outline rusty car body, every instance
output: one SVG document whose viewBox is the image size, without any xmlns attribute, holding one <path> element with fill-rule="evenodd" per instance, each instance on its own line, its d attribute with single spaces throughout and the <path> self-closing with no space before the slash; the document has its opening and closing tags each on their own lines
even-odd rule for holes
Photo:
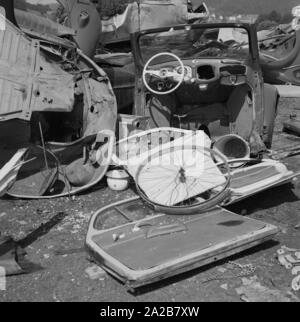
<svg viewBox="0 0 300 322">
<path fill-rule="evenodd" d="M 89 58 L 92 49 L 97 45 L 98 36 L 86 43 L 86 34 L 90 29 L 90 25 L 77 32 L 75 38 L 62 38 L 59 34 L 51 33 L 46 27 L 39 32 L 30 28 L 29 23 L 43 21 L 41 17 L 33 16 L 31 20 L 22 19 L 24 30 L 19 28 L 15 14 L 13 2 L 1 1 L 0 5 L 5 9 L 5 27 L 0 30 L 0 93 L 1 97 L 0 110 L 0 169 L 8 162 L 18 149 L 28 149 L 24 159 L 25 164 L 20 169 L 16 182 L 8 191 L 10 195 L 21 198 L 49 198 L 74 194 L 91 187 L 102 179 L 108 166 L 114 143 L 117 114 L 116 100 L 110 83 L 104 71 Z M 82 10 L 91 10 L 90 2 L 81 1 L 76 11 L 80 22 Z M 99 18 L 95 13 L 89 21 L 93 27 Z M 81 43 L 81 50 L 77 47 Z"/>
<path fill-rule="evenodd" d="M 299 6 L 292 9 L 293 20 L 288 24 L 279 25 L 268 30 L 263 30 L 258 32 L 258 39 L 261 56 L 265 63 L 264 65 L 270 65 L 262 71 L 265 82 L 276 85 L 281 97 L 291 97 L 296 98 L 300 96 L 298 85 L 300 85 L 300 55 L 299 51 L 295 50 L 297 43 L 297 31 L 299 30 L 300 14 L 300 8 Z"/>
<path fill-rule="evenodd" d="M 119 111 L 129 111 L 133 104 L 135 83 L 135 69 L 130 41 L 130 34 L 138 31 L 178 24 L 192 23 L 195 21 L 205 21 L 209 16 L 209 11 L 206 5 L 200 0 L 186 1 L 188 0 L 172 0 L 156 1 L 143 0 L 139 1 L 130 1 L 123 12 L 110 17 L 102 17 L 102 29 L 99 47 L 94 59 L 107 73 L 112 83 L 118 104 Z M 101 10 L 104 1 L 99 1 Z"/>
<path fill-rule="evenodd" d="M 289 171 L 283 163 L 274 160 L 264 155 L 272 146 L 274 124 L 277 112 L 279 95 L 276 87 L 264 82 L 264 72 L 289 66 L 300 48 L 300 32 L 296 33 L 296 44 L 288 55 L 274 64 L 260 54 L 255 24 L 240 23 L 210 23 L 175 25 L 136 32 L 131 38 L 136 71 L 134 106 L 134 114 L 149 117 L 151 130 L 137 133 L 124 140 L 126 158 L 136 150 L 148 155 L 145 164 L 138 163 L 132 166 L 144 170 L 147 175 L 131 174 L 134 179 L 139 197 L 112 204 L 95 212 L 91 218 L 86 239 L 86 247 L 97 263 L 106 271 L 122 282 L 132 292 L 139 288 L 231 256 L 271 239 L 278 233 L 278 228 L 262 222 L 253 222 L 249 217 L 230 213 L 223 208 L 273 187 L 290 182 L 300 174 Z M 210 138 L 208 145 L 219 149 L 233 165 L 225 179 L 229 180 L 227 194 L 206 209 L 204 205 L 214 195 L 213 191 L 190 198 L 197 179 L 191 174 L 186 151 L 200 152 L 201 145 L 184 142 L 182 132 L 179 137 L 174 134 L 175 128 L 179 132 L 188 131 L 191 139 L 193 134 L 205 132 Z M 170 199 L 179 195 L 182 181 L 185 186 L 183 192 L 186 202 L 168 204 L 155 200 L 155 196 L 167 195 Z M 200 179 L 202 187 L 213 180 Z M 151 166 L 151 156 L 155 161 Z M 215 163 L 223 164 L 215 158 Z M 155 151 L 158 144 L 161 149 Z M 174 163 L 179 160 L 179 167 Z M 175 188 L 167 189 L 174 184 Z M 209 156 L 213 159 L 211 150 Z M 160 133 L 155 137 L 154 132 Z M 178 153 L 176 159 L 174 151 Z"/>
<path fill-rule="evenodd" d="M 29 196 L 49 194 L 49 188 L 60 177 L 61 191 L 53 189 L 49 197 L 71 194 L 84 190 L 99 179 L 106 168 L 95 171 L 95 152 L 92 147 L 99 130 L 108 130 L 114 133 L 118 110 L 126 109 L 130 113 L 151 119 L 151 127 L 179 127 L 183 129 L 203 130 L 215 141 L 226 135 L 236 135 L 249 144 L 252 156 L 257 156 L 271 147 L 279 94 L 276 88 L 266 83 L 264 79 L 266 74 L 290 66 L 300 51 L 299 32 L 296 32 L 296 41 L 290 53 L 283 58 L 272 61 L 259 50 L 255 23 L 192 23 L 168 26 L 152 29 L 142 28 L 131 35 L 131 52 L 93 54 L 100 38 L 101 22 L 95 6 L 89 1 L 60 1 L 68 14 L 64 25 L 58 25 L 42 17 L 14 10 L 13 2 L 3 4 L 6 8 L 8 28 L 2 32 L 4 40 L 8 42 L 15 38 L 23 42 L 22 48 L 29 48 L 22 52 L 17 42 L 12 41 L 5 51 L 3 75 L 10 69 L 15 69 L 11 88 L 15 91 L 4 91 L 13 104 L 3 101 L 1 120 L 1 141 L 15 149 L 38 142 L 40 146 L 29 156 L 36 158 L 39 165 L 44 164 L 46 172 L 44 185 L 33 190 Z M 154 71 L 150 77 L 144 77 L 146 62 Z M 63 171 L 50 171 L 49 166 L 52 162 L 54 169 L 60 169 L 59 164 L 64 163 Z M 11 193 L 17 197 L 24 190 L 22 185 Z M 13 125 L 17 130 L 18 135 L 11 135 L 10 130 Z M 64 159 L 59 154 L 62 150 L 70 151 Z M 13 156 L 14 149 L 4 159 L 3 163 Z M 162 59 L 161 54 L 170 54 L 174 57 Z M 159 54 L 158 62 L 148 60 Z M 31 171 L 30 165 L 26 164 L 26 173 Z M 74 177 L 74 173 L 81 173 L 82 178 Z M 99 141 L 107 139 L 107 131 Z M 8 56 L 17 47 L 15 55 Z M 70 187 L 68 177 L 75 185 Z M 24 58 L 32 64 L 24 64 Z M 69 153 L 78 156 L 70 158 Z M 158 4 L 151 6 L 154 11 Z M 112 134 L 108 141 L 112 144 Z M 146 0 L 144 5 L 151 5 Z M 20 23 L 22 32 L 18 27 Z"/>
<path fill-rule="evenodd" d="M 174 26 L 138 32 L 132 36 L 132 43 L 137 72 L 135 106 L 135 113 L 139 115 L 151 115 L 153 126 L 172 126 L 195 130 L 205 128 L 212 138 L 217 138 L 226 134 L 236 134 L 248 141 L 251 147 L 251 154 L 256 155 L 267 147 L 271 147 L 278 100 L 278 92 L 275 87 L 266 83 L 263 77 L 267 72 L 281 68 L 288 67 L 298 54 L 300 47 L 300 31 L 296 32 L 297 41 L 292 51 L 286 56 L 271 63 L 259 51 L 256 28 L 255 24 L 243 23 L 217 23 L 211 24 L 204 23 L 200 24 Z M 145 71 L 145 65 L 149 68 L 149 72 Z M 168 56 L 174 53 L 177 58 Z M 185 66 L 183 71 L 181 63 Z"/>
</svg>

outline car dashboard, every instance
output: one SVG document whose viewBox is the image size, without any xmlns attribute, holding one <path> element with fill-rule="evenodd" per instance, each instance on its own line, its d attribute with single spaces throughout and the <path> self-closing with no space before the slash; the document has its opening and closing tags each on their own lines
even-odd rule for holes
<svg viewBox="0 0 300 322">
<path fill-rule="evenodd" d="M 182 83 L 175 93 L 179 100 L 184 104 L 210 103 L 218 101 L 225 101 L 227 98 L 233 87 L 239 86 L 247 83 L 248 66 L 244 63 L 237 60 L 222 59 L 192 59 L 186 60 L 182 60 L 184 67 L 184 78 Z M 177 73 L 179 79 L 182 74 L 182 68 L 177 62 L 173 61 L 174 62 L 165 62 L 158 65 L 152 66 L 155 69 L 166 68 Z"/>
<path fill-rule="evenodd" d="M 246 81 L 247 71 L 247 66 L 239 61 L 227 60 L 196 60 L 183 60 L 185 77 L 184 78 L 184 83 L 189 82 L 201 84 L 206 84 L 210 83 L 214 81 L 219 81 L 225 85 L 237 85 L 237 83 L 244 82 Z M 173 68 L 178 74 L 182 74 L 182 70 L 181 66 L 180 66 Z"/>
</svg>

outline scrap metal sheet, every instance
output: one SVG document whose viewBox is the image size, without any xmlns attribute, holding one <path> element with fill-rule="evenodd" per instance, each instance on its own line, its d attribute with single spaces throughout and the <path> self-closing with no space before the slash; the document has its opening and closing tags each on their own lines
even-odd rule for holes
<svg viewBox="0 0 300 322">
<path fill-rule="evenodd" d="M 115 16 L 107 20 L 102 20 L 102 41 L 105 43 L 129 39 L 130 34 L 139 30 L 144 30 L 154 28 L 167 26 L 187 23 L 188 17 L 187 4 L 185 0 L 165 0 L 161 1 L 157 0 L 142 0 L 139 9 L 137 2 L 130 3 L 123 14 Z"/>
<path fill-rule="evenodd" d="M 29 39 L 25 36 L 13 25 L 10 22 L 6 21 L 6 26 L 4 30 L 0 30 L 0 114 L 0 121 L 7 120 L 14 118 L 18 118 L 26 120 L 30 119 L 31 114 L 30 107 L 32 88 L 32 84 L 29 80 L 34 72 L 35 68 L 36 59 L 38 51 L 38 44 L 34 41 Z"/>
<path fill-rule="evenodd" d="M 278 232 L 278 228 L 269 224 L 238 215 L 221 208 L 217 208 L 205 213 L 188 216 L 168 216 L 163 214 L 151 215 L 151 208 L 147 207 L 138 199 L 133 199 L 117 203 L 100 210 L 92 217 L 89 228 L 86 241 L 88 249 L 102 267 L 117 278 L 126 283 L 130 287 L 135 288 L 158 281 L 208 264 L 231 256 L 251 248 L 273 238 Z M 145 218 L 115 227 L 106 229 L 106 221 L 110 221 L 117 213 L 121 213 L 131 220 L 139 216 Z"/>
<path fill-rule="evenodd" d="M 74 93 L 75 83 L 72 75 L 66 72 L 56 63 L 50 61 L 40 50 L 39 42 L 28 37 L 7 20 L 5 30 L 0 30 L 0 121 L 5 121 L 15 119 L 30 120 L 32 111 L 39 111 L 68 112 L 72 111 L 74 102 Z"/>
</svg>

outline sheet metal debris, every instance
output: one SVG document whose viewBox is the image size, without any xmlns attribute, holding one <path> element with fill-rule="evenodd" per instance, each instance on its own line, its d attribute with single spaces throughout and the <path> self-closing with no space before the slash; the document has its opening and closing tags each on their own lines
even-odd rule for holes
<svg viewBox="0 0 300 322">
<path fill-rule="evenodd" d="M 236 289 L 236 290 L 240 297 L 242 301 L 247 302 L 291 302 L 298 301 L 286 292 L 283 292 L 279 290 L 269 288 L 269 287 L 262 285 L 259 281 L 257 276 L 250 278 L 243 278 L 243 286 Z"/>
<path fill-rule="evenodd" d="M 295 292 L 296 292 L 300 291 L 300 249 L 296 249 L 285 247 L 287 246 L 282 246 L 277 252 L 278 256 L 278 260 L 280 264 L 286 268 L 287 270 L 291 271 L 292 275 L 297 276 L 292 280 L 291 287 Z"/>
<path fill-rule="evenodd" d="M 88 276 L 91 280 L 97 280 L 102 279 L 108 274 L 105 271 L 98 266 L 97 265 L 93 265 L 93 266 L 87 268 L 85 271 Z"/>
<path fill-rule="evenodd" d="M 18 275 L 23 274 L 31 273 L 36 271 L 42 269 L 42 267 L 38 265 L 31 263 L 26 257 L 26 251 L 15 241 L 10 237 L 0 237 L 0 267 L 4 267 L 6 276 Z"/>
<path fill-rule="evenodd" d="M 41 30 L 39 34 L 29 33 L 25 34 L 15 25 L 7 20 L 7 28 L 0 30 L 0 97 L 0 168 L 4 166 L 8 167 L 12 153 L 20 148 L 28 149 L 27 154 L 20 158 L 22 165 L 18 168 L 11 168 L 11 177 L 16 176 L 15 183 L 5 188 L 1 181 L 0 189 L 14 197 L 31 199 L 70 196 L 91 188 L 103 178 L 109 166 L 114 143 L 117 115 L 116 99 L 109 81 L 104 71 L 79 49 L 75 43 L 62 38 L 57 42 L 54 38 L 49 39 Z M 29 14 L 27 23 L 37 21 L 43 23 L 43 19 Z M 76 3 L 74 15 L 85 4 Z M 44 28 L 53 29 L 53 25 L 46 24 Z M 86 3 L 88 9 L 93 10 L 92 4 Z"/>
<path fill-rule="evenodd" d="M 24 155 L 27 151 L 27 149 L 21 149 L 15 154 L 9 162 L 5 164 L 5 166 L 1 169 L 0 170 L 0 197 L 1 197 L 7 193 L 7 192 L 14 183 L 17 177 L 18 172 L 21 167 L 21 166 L 25 164 L 21 161 Z M 0 216 L 1 217 L 3 213 Z"/>
<path fill-rule="evenodd" d="M 86 246 L 92 256 L 101 267 L 125 283 L 132 290 L 208 264 L 245 250 L 274 237 L 279 230 L 275 227 L 259 221 L 251 220 L 229 212 L 221 208 L 215 208 L 209 211 L 192 215 L 184 215 L 172 216 L 162 213 L 158 213 L 138 198 L 116 203 L 99 210 L 91 218 L 86 239 Z M 250 264 L 232 263 L 239 272 L 232 274 L 222 274 L 221 279 L 245 276 L 251 276 L 257 268 Z M 130 222 L 122 216 L 124 224 L 120 225 L 120 220 L 114 220 L 121 217 L 120 211 L 132 220 Z"/>
</svg>

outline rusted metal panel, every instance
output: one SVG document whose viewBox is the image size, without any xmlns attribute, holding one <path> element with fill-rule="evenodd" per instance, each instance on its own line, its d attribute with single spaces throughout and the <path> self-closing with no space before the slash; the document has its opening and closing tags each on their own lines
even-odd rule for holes
<svg viewBox="0 0 300 322">
<path fill-rule="evenodd" d="M 272 225 L 238 215 L 221 208 L 215 208 L 205 213 L 188 216 L 184 215 L 168 216 L 162 213 L 155 214 L 153 208 L 146 206 L 138 197 L 113 204 L 96 212 L 91 218 L 86 239 L 87 250 L 104 269 L 132 289 L 151 284 L 176 275 L 201 267 L 242 252 L 273 238 L 278 233 L 279 229 Z M 115 223 L 121 212 L 130 219 L 131 223 L 127 222 L 117 227 L 108 219 L 113 217 Z M 114 240 L 114 236 L 121 237 Z"/>
<path fill-rule="evenodd" d="M 75 83 L 72 75 L 64 71 L 58 64 L 49 62 L 44 54 L 40 49 L 39 41 L 30 39 L 12 24 L 7 21 L 7 25 L 6 29 L 0 32 L 0 121 L 5 121 L 16 118 L 26 120 L 30 120 L 32 111 L 37 111 L 68 112 L 72 111 L 74 102 L 74 93 Z"/>
<path fill-rule="evenodd" d="M 0 77 L 0 83 L 1 111 L 1 116 L 8 118 L 10 115 L 14 115 L 16 113 L 22 113 L 22 108 L 24 105 L 23 93 L 24 93 L 23 85 L 19 84 L 17 84 L 8 80 L 5 80 Z"/>
<path fill-rule="evenodd" d="M 34 98 L 34 102 L 32 104 L 32 111 L 49 112 L 70 112 L 73 110 L 74 100 L 74 90 L 75 84 L 72 75 L 57 75 L 42 73 L 36 80 L 34 84 L 34 90 L 33 94 Z"/>
<path fill-rule="evenodd" d="M 208 14 L 198 13 L 188 13 L 187 0 L 140 0 L 140 7 L 137 2 L 130 3 L 122 14 L 113 16 L 108 19 L 102 19 L 102 42 L 106 44 L 129 40 L 130 38 L 130 34 L 141 30 L 145 30 L 155 28 L 188 23 L 189 19 L 206 19 Z M 99 1 L 101 9 L 105 5 L 114 7 L 109 1 L 102 3 L 104 1 Z"/>
<path fill-rule="evenodd" d="M 5 30 L 0 30 L 0 57 L 1 67 L 3 66 L 12 68 L 14 70 L 18 70 L 21 68 L 22 70 L 33 71 L 34 69 L 35 61 L 37 50 L 37 42 L 34 41 L 28 38 L 18 29 L 13 25 L 10 22 L 6 21 L 6 26 Z"/>
<path fill-rule="evenodd" d="M 57 23 L 47 18 L 25 11 L 15 9 L 15 14 L 18 25 L 25 31 L 35 31 L 41 34 L 48 34 L 56 36 L 69 35 L 74 35 L 75 31 L 70 28 Z"/>
<path fill-rule="evenodd" d="M 32 111 L 49 112 L 70 112 L 73 111 L 75 83 L 73 74 L 68 73 L 61 68 L 59 64 L 50 61 L 46 59 L 45 53 L 41 50 L 36 62 L 36 69 L 35 78 L 33 81 L 33 93 L 31 107 Z"/>
<path fill-rule="evenodd" d="M 0 98 L 0 121 L 10 120 L 8 119 L 18 118 L 26 120 L 30 119 L 31 114 L 30 107 L 32 88 L 32 83 L 30 80 L 35 72 L 36 64 L 36 59 L 39 48 L 38 43 L 29 39 L 24 35 L 13 25 L 7 21 L 5 30 L 0 30 Z"/>
</svg>

